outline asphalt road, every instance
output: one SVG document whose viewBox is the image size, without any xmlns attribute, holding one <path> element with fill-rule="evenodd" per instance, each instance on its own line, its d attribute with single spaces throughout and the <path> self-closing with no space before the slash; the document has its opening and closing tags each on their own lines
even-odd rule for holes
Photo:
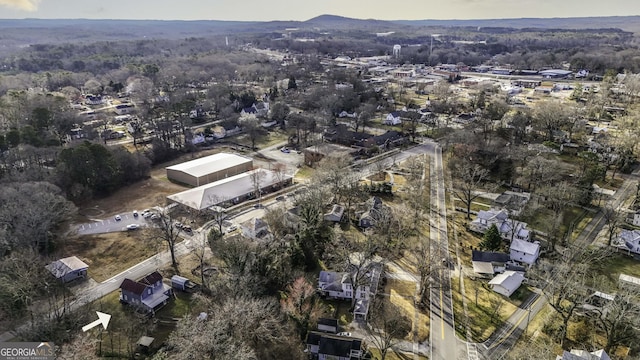
<svg viewBox="0 0 640 360">
<path fill-rule="evenodd" d="M 431 354 L 430 359 L 435 360 L 468 359 L 466 344 L 456 338 L 454 324 L 453 304 L 451 290 L 451 269 L 444 265 L 453 263 L 449 258 L 444 177 L 441 148 L 436 146 L 432 148 L 433 152 L 433 159 L 430 167 L 431 193 L 430 239 L 431 253 L 438 262 L 442 259 L 442 266 L 438 266 L 437 273 L 433 275 L 434 283 L 430 291 L 430 334 Z"/>
</svg>

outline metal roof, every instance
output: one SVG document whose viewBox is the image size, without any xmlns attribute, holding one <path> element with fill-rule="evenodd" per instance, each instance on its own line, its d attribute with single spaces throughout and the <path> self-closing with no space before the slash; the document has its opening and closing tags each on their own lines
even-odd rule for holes
<svg viewBox="0 0 640 360">
<path fill-rule="evenodd" d="M 201 210 L 213 206 L 229 201 L 255 191 L 252 174 L 259 172 L 263 173 L 260 177 L 260 190 L 291 178 L 292 176 L 283 174 L 280 178 L 278 174 L 272 171 L 264 169 L 256 169 L 188 190 L 168 196 L 168 199 L 192 208 L 197 210 Z"/>
<path fill-rule="evenodd" d="M 171 166 L 167 167 L 166 170 L 171 170 L 183 172 L 192 176 L 198 177 L 213 173 L 239 165 L 253 162 L 253 159 L 235 154 L 227 153 L 219 153 Z"/>
</svg>

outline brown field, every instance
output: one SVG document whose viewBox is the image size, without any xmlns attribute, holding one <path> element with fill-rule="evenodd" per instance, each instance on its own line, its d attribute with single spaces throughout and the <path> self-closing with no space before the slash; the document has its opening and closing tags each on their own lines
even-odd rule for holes
<svg viewBox="0 0 640 360">
<path fill-rule="evenodd" d="M 99 283 L 154 255 L 160 250 L 164 250 L 164 246 L 146 239 L 143 231 L 137 231 L 135 232 L 120 232 L 92 235 L 81 236 L 68 238 L 63 245 L 62 253 L 69 254 L 73 254 L 89 265 L 89 276 Z"/>
</svg>

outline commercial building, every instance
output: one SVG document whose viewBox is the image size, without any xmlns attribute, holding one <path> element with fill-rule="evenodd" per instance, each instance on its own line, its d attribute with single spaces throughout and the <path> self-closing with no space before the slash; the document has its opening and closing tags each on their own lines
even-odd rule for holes
<svg viewBox="0 0 640 360">
<path fill-rule="evenodd" d="M 253 168 L 253 159 L 242 156 L 228 153 L 220 153 L 171 166 L 166 168 L 167 174 L 167 178 L 172 181 L 192 186 L 200 186 L 243 173 L 249 171 Z"/>
<path fill-rule="evenodd" d="M 249 199 L 257 197 L 256 190 L 256 186 L 262 193 L 266 193 L 288 185 L 292 182 L 292 176 L 264 169 L 255 169 L 201 186 L 168 196 L 167 198 L 169 202 L 177 203 L 196 210 L 202 210 L 214 206 L 219 206 L 234 205 Z"/>
</svg>

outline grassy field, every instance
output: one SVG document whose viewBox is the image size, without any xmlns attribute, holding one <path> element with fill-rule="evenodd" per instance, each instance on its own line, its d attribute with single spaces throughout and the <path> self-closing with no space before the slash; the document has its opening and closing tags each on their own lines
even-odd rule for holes
<svg viewBox="0 0 640 360">
<path fill-rule="evenodd" d="M 415 308 L 415 298 L 416 284 L 412 282 L 393 279 L 388 279 L 385 288 L 385 294 L 387 294 L 390 302 L 400 310 L 412 323 L 412 327 L 415 333 L 410 333 L 406 340 L 413 341 L 415 335 L 419 341 L 425 341 L 429 335 L 429 314 L 426 313 Z M 418 313 L 417 321 L 415 317 L 416 310 Z"/>
<path fill-rule="evenodd" d="M 486 285 L 484 280 L 475 280 L 464 278 L 466 300 L 469 314 L 468 321 L 473 340 L 481 342 L 487 339 L 516 309 L 517 300 L 509 300 L 494 292 Z M 462 294 L 460 294 L 458 281 L 453 281 L 452 286 L 454 301 L 454 313 L 456 317 L 456 330 L 464 339 L 466 336 L 466 331 L 464 327 L 464 322 L 465 318 L 462 303 Z M 476 301 L 476 293 L 477 295 L 477 304 Z"/>
</svg>

